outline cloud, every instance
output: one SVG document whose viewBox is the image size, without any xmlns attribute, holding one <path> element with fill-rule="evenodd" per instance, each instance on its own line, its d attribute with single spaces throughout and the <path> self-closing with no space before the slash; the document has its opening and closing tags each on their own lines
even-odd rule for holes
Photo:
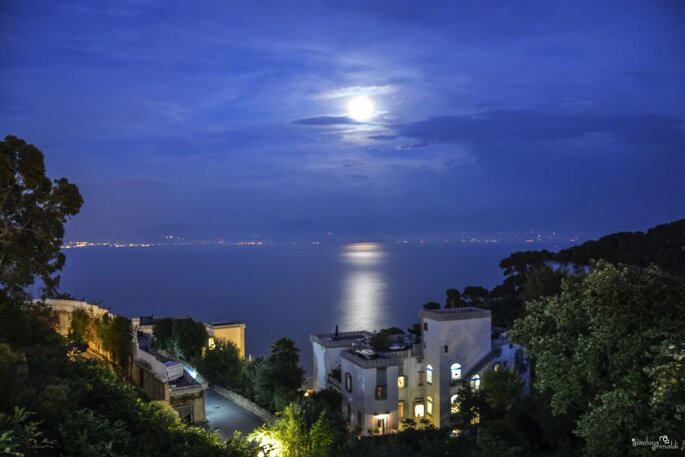
<svg viewBox="0 0 685 457">
<path fill-rule="evenodd" d="M 336 89 L 321 93 L 315 98 L 325 100 L 341 98 L 345 98 L 362 95 L 367 96 L 388 95 L 397 91 L 396 87 L 392 85 L 384 85 L 380 86 L 353 86 Z"/>
<path fill-rule="evenodd" d="M 186 111 L 185 108 L 178 104 L 169 102 L 157 101 L 151 101 L 145 101 L 145 107 L 156 113 L 173 120 L 177 121 L 181 121 L 185 120 L 185 115 Z"/>
<path fill-rule="evenodd" d="M 309 126 L 320 126 L 343 125 L 355 125 L 360 123 L 354 120 L 347 116 L 318 116 L 314 117 L 304 118 L 293 121 L 293 124 Z"/>
<path fill-rule="evenodd" d="M 529 142 L 550 142 L 577 139 L 596 134 L 608 135 L 623 143 L 636 146 L 651 144 L 666 144 L 682 146 L 685 142 L 685 124 L 681 118 L 666 114 L 638 113 L 608 114 L 559 114 L 530 110 L 492 110 L 475 115 L 445 116 L 435 117 L 425 120 L 394 126 L 400 135 L 430 143 L 438 143 L 458 141 L 469 141 L 479 143 L 512 140 L 521 140 Z"/>
</svg>

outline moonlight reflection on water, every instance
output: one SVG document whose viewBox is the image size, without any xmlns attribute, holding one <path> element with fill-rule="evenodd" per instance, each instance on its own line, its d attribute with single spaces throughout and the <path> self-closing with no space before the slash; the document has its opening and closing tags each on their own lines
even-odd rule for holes
<svg viewBox="0 0 685 457">
<path fill-rule="evenodd" d="M 386 261 L 387 254 L 383 249 L 382 245 L 374 243 L 356 243 L 344 246 L 341 254 L 345 268 L 343 276 L 343 293 L 341 305 L 342 326 L 341 331 L 372 330 L 382 328 L 387 314 L 386 292 L 387 284 L 383 268 Z"/>
</svg>

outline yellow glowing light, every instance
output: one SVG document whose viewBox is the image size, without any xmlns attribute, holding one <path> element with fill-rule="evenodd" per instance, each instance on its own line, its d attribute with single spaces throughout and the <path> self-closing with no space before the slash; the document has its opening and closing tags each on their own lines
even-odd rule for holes
<svg viewBox="0 0 685 457">
<path fill-rule="evenodd" d="M 350 99 L 347 105 L 348 116 L 358 122 L 364 122 L 369 120 L 375 115 L 375 107 L 373 102 L 370 98 L 363 96 L 358 96 Z"/>
</svg>

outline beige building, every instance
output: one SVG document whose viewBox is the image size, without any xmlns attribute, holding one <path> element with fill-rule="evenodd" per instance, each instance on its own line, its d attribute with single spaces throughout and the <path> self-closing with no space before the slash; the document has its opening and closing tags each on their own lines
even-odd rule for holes
<svg viewBox="0 0 685 457">
<path fill-rule="evenodd" d="M 210 349 L 214 347 L 215 341 L 219 339 L 232 342 L 236 345 L 242 358 L 245 357 L 245 323 L 233 322 L 217 322 L 205 324 L 205 326 L 209 336 L 208 346 Z"/>
<path fill-rule="evenodd" d="M 97 318 L 109 313 L 109 311 L 96 305 L 81 301 L 60 299 L 47 299 L 43 301 L 54 313 L 57 319 L 55 329 L 62 336 L 68 336 L 71 330 L 72 314 L 75 310 L 79 309 L 85 311 L 92 317 Z"/>
<path fill-rule="evenodd" d="M 132 321 L 132 355 L 133 363 L 129 374 L 132 381 L 150 400 L 160 400 L 168 402 L 179 414 L 182 419 L 191 423 L 201 423 L 206 421 L 204 398 L 205 386 L 194 379 L 180 362 L 172 360 L 152 350 L 152 326 L 145 322 L 141 323 L 141 319 L 135 318 Z M 96 305 L 74 300 L 50 299 L 44 301 L 47 306 L 51 308 L 56 317 L 55 326 L 56 331 L 67 338 L 71 331 L 73 313 L 77 310 L 83 310 L 92 318 L 99 318 L 111 312 Z M 93 331 L 88 331 L 86 336 L 90 352 L 98 354 L 108 360 L 108 354 L 104 353 Z M 138 331 L 148 328 L 150 332 Z"/>
<path fill-rule="evenodd" d="M 207 346 L 212 350 L 216 341 L 220 339 L 233 342 L 237 347 L 242 358 L 245 358 L 245 323 L 233 321 L 221 322 L 205 323 L 204 325 L 208 335 L 208 339 Z M 132 318 L 133 325 L 140 330 L 149 334 L 153 334 L 154 322 L 164 317 L 146 316 L 141 316 Z M 191 319 L 191 316 L 181 316 L 179 317 L 170 317 L 173 319 Z"/>
</svg>

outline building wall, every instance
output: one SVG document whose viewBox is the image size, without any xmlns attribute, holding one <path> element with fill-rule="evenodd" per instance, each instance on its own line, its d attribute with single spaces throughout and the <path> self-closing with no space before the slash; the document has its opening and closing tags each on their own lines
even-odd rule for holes
<svg viewBox="0 0 685 457">
<path fill-rule="evenodd" d="M 195 391 L 194 389 L 193 392 L 176 394 L 172 393 L 169 401 L 172 407 L 177 410 L 183 420 L 187 420 L 186 415 L 188 412 L 190 415 L 190 423 L 201 423 L 206 421 L 204 397 L 204 390 Z"/>
<path fill-rule="evenodd" d="M 398 401 L 403 399 L 405 407 L 404 417 L 398 417 L 398 421 L 404 418 L 415 418 L 414 411 L 414 406 L 417 400 L 420 399 L 425 402 L 425 393 L 424 389 L 425 381 L 425 373 L 423 384 L 419 384 L 420 377 L 419 372 L 424 373 L 425 367 L 423 359 L 415 357 L 409 357 L 403 360 L 403 373 L 405 377 L 405 387 L 402 389 L 398 389 Z"/>
<path fill-rule="evenodd" d="M 233 324 L 219 325 L 206 324 L 206 328 L 210 337 L 217 339 L 221 339 L 233 342 L 237 347 L 240 353 L 241 357 L 245 358 L 245 324 L 241 323 L 237 323 Z"/>
<path fill-rule="evenodd" d="M 487 317 L 440 321 L 424 317 L 422 321 L 423 340 L 426 344 L 423 351 L 425 368 L 432 367 L 433 375 L 432 385 L 425 381 L 425 396 L 433 398 L 433 413 L 429 418 L 437 428 L 449 424 L 450 408 L 450 391 L 451 365 L 456 362 L 461 364 L 463 374 L 472 369 L 491 352 L 491 317 Z M 427 331 L 423 325 L 427 323 Z M 446 345 L 448 350 L 444 351 Z"/>
<path fill-rule="evenodd" d="M 132 380 L 135 385 L 140 388 L 148 399 L 155 400 L 169 401 L 170 394 L 168 384 L 157 375 L 150 367 L 146 365 L 145 361 L 140 360 L 136 360 L 132 374 Z"/>
<path fill-rule="evenodd" d="M 80 309 L 86 311 L 91 317 L 100 317 L 109 311 L 96 305 L 81 301 L 60 299 L 47 299 L 43 301 L 55 314 L 57 318 L 56 327 L 56 331 L 63 336 L 68 336 L 71 330 L 71 315 L 75 310 Z"/>
<path fill-rule="evenodd" d="M 342 377 L 341 388 L 343 399 L 343 416 L 347 418 L 347 405 L 351 405 L 351 414 L 349 418 L 350 422 L 358 426 L 361 430 L 362 434 L 366 434 L 377 427 L 377 420 L 382 417 L 386 419 L 386 432 L 398 429 L 398 418 L 397 413 L 398 391 L 397 385 L 398 365 L 391 365 L 386 367 L 386 400 L 376 400 L 377 374 L 377 368 L 364 368 L 342 357 L 341 362 L 341 373 Z M 347 391 L 346 376 L 349 372 L 352 379 L 352 392 Z M 362 417 L 359 423 L 359 413 Z"/>
<path fill-rule="evenodd" d="M 328 384 L 328 375 L 333 369 L 341 367 L 341 353 L 349 348 L 345 347 L 336 347 L 328 348 L 314 341 L 312 342 L 313 358 L 313 390 L 318 391 L 327 388 Z"/>
</svg>

